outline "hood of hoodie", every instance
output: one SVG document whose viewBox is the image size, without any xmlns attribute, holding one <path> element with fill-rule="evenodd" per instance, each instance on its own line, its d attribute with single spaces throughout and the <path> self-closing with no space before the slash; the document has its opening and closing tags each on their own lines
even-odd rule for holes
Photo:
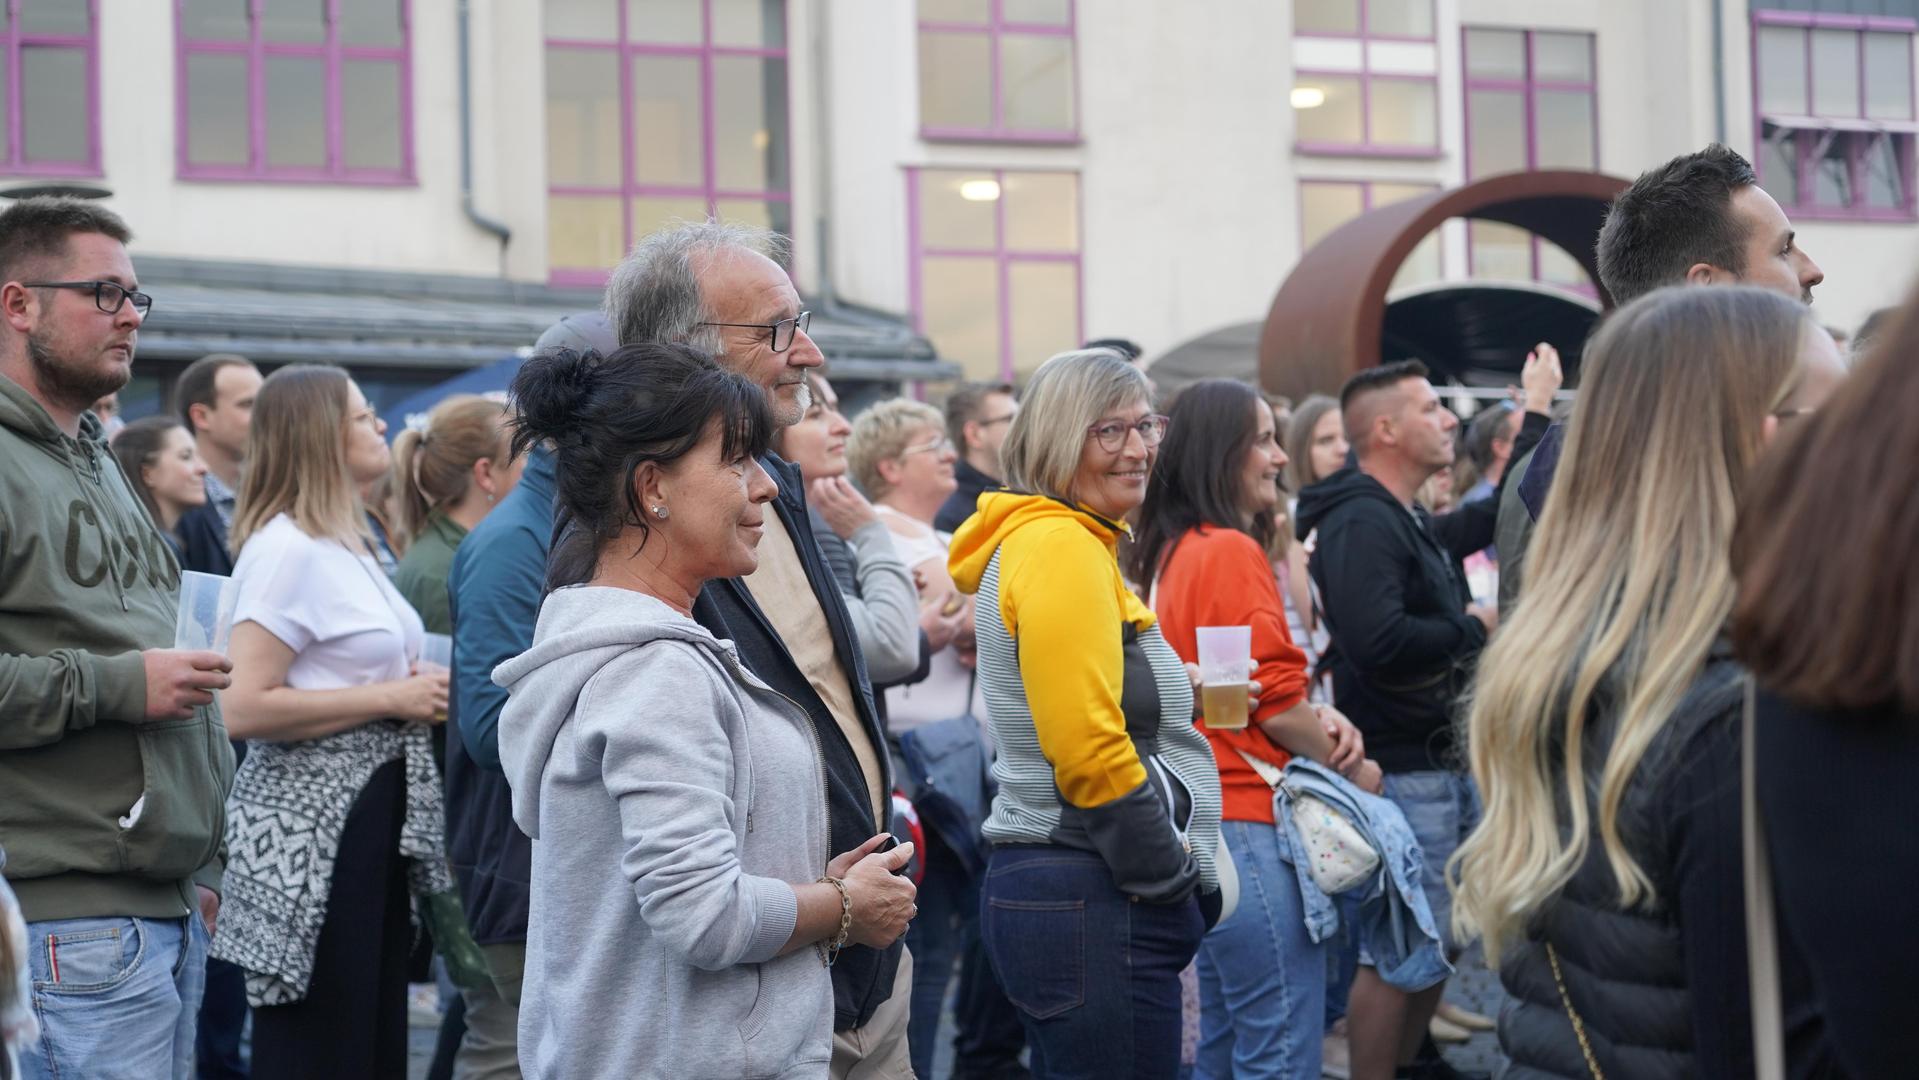
<svg viewBox="0 0 1919 1080">
<path fill-rule="evenodd" d="M 975 513 L 964 522 L 949 547 L 949 571 L 960 591 L 974 595 L 996 554 L 1009 536 L 1030 528 L 1045 531 L 1044 542 L 1037 546 L 1047 558 L 1072 558 L 1075 552 L 1090 553 L 1079 538 L 1087 536 L 1104 548 L 1106 558 L 1113 563 L 1112 583 L 1124 619 L 1142 628 L 1153 625 L 1158 619 L 1127 586 L 1117 566 L 1117 545 L 1122 537 L 1131 536 L 1128 527 L 1090 511 L 1044 496 L 1002 491 L 982 494 Z M 1002 606 L 1010 597 L 1002 594 Z"/>
<path fill-rule="evenodd" d="M 1346 466 L 1317 483 L 1305 487 L 1300 493 L 1295 514 L 1297 535 L 1303 538 L 1317 528 L 1331 510 L 1355 499 L 1373 499 L 1403 510 L 1403 505 L 1380 483 L 1354 466 Z"/>
<path fill-rule="evenodd" d="M 22 387 L 9 378 L 0 377 L 0 426 L 41 447 L 47 452 L 65 460 L 82 451 L 83 444 L 105 448 L 104 430 L 92 412 L 83 412 L 80 419 L 80 433 L 77 439 L 67 436 L 55 423 L 44 407 Z"/>
<path fill-rule="evenodd" d="M 539 839 L 539 796 L 542 778 L 557 737 L 587 682 L 623 653 L 660 640 L 681 641 L 710 651 L 717 661 L 754 686 L 763 685 L 740 665 L 732 642 L 718 640 L 702 626 L 655 597 L 627 589 L 602 586 L 576 586 L 553 591 L 542 604 L 531 649 L 495 667 L 492 680 L 511 694 L 499 722 L 500 761 L 513 790 L 514 818 L 530 839 Z"/>
</svg>

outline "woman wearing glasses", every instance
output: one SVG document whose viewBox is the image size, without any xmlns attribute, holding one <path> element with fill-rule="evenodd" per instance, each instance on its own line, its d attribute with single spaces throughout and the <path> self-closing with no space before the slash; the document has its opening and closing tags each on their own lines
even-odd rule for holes
<svg viewBox="0 0 1919 1080">
<path fill-rule="evenodd" d="M 1193 684 L 1147 607 L 1125 587 L 1115 554 L 1124 516 L 1139 507 L 1167 420 L 1152 413 L 1145 376 L 1110 349 L 1094 349 L 1055 355 L 1033 377 L 1003 452 L 1008 491 L 987 494 L 954 539 L 950 566 L 960 589 L 975 594 L 980 676 L 999 757 L 993 772 L 1000 785 L 984 832 L 993 847 L 983 888 L 982 935 L 990 961 L 1027 1028 L 1034 1076 L 1169 1077 L 1179 1068 L 1181 1017 L 1180 976 L 1218 912 L 1219 778 L 1210 749 L 1193 726 Z"/>
</svg>

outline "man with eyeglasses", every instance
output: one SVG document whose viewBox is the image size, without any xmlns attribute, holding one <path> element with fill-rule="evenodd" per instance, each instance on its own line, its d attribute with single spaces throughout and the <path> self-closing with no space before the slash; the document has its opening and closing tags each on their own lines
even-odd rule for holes
<svg viewBox="0 0 1919 1080">
<path fill-rule="evenodd" d="M 1019 408 L 1013 386 L 1007 383 L 978 381 L 962 383 L 948 398 L 944 406 L 949 438 L 961 454 L 956 466 L 957 488 L 937 513 L 934 524 L 938 530 L 950 533 L 974 513 L 980 494 L 1002 487 L 1000 453 Z"/>
<path fill-rule="evenodd" d="M 866 667 L 836 579 L 811 530 L 799 470 L 770 452 L 759 461 L 780 489 L 769 507 L 756 570 L 748 577 L 709 582 L 694 603 L 693 617 L 716 636 L 734 642 L 742 662 L 753 674 L 805 710 L 823 755 L 831 850 L 840 853 L 874 844 L 890 819 L 891 778 L 884 737 Z M 620 344 L 684 341 L 709 351 L 719 363 L 761 385 L 779 426 L 799 423 L 810 402 L 805 376 L 825 359 L 807 332 L 810 318 L 782 264 L 785 239 L 764 230 L 716 221 L 669 228 L 641 240 L 610 278 L 603 305 Z M 906 1034 L 911 982 L 911 958 L 898 941 L 886 949 L 847 945 L 830 968 L 834 995 L 833 1078 L 912 1080 Z M 522 1030 L 536 1030 L 545 1003 L 529 998 L 522 1002 Z"/>
<path fill-rule="evenodd" d="M 234 763 L 212 692 L 230 685 L 226 656 L 172 648 L 180 567 L 112 458 L 90 405 L 127 384 L 139 328 L 150 307 L 125 248 L 131 234 L 117 214 L 79 200 L 32 198 L 0 212 L 0 456 L 0 522 L 0 830 L 9 879 L 29 924 L 28 958 L 44 1044 L 21 1061 L 24 1077 L 186 1078 L 191 1070 L 206 948 L 218 906 L 225 803 Z"/>
</svg>

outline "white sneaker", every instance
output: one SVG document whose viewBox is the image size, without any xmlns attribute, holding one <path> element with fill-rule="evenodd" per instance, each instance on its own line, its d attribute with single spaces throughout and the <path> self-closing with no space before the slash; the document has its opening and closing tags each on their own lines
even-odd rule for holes
<svg viewBox="0 0 1919 1080">
<path fill-rule="evenodd" d="M 1497 1026 L 1491 1018 L 1469 1010 L 1452 1002 L 1441 1002 L 1436 1011 L 1436 1015 L 1454 1025 L 1470 1032 L 1491 1031 Z"/>
<path fill-rule="evenodd" d="M 1344 1034 L 1334 1032 L 1326 1034 L 1322 1041 L 1322 1059 L 1321 1076 L 1327 1080 L 1350 1080 L 1350 1043 Z"/>
<path fill-rule="evenodd" d="M 1429 1024 L 1429 1033 L 1436 1042 L 1445 1043 L 1464 1043 L 1470 1040 L 1472 1032 L 1435 1014 Z"/>
</svg>

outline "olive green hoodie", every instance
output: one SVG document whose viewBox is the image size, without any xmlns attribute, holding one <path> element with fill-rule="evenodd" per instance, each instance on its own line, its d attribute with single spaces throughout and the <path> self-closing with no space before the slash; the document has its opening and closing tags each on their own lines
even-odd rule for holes
<svg viewBox="0 0 1919 1080">
<path fill-rule="evenodd" d="M 179 917 L 196 910 L 193 884 L 218 888 L 226 803 L 234 760 L 216 707 L 199 709 L 191 719 L 148 723 L 142 650 L 172 646 L 180 567 L 105 445 L 97 419 L 83 414 L 79 438 L 66 437 L 39 403 L 11 379 L 0 377 L 0 847 L 7 851 L 7 876 L 29 921 L 100 916 Z"/>
</svg>

